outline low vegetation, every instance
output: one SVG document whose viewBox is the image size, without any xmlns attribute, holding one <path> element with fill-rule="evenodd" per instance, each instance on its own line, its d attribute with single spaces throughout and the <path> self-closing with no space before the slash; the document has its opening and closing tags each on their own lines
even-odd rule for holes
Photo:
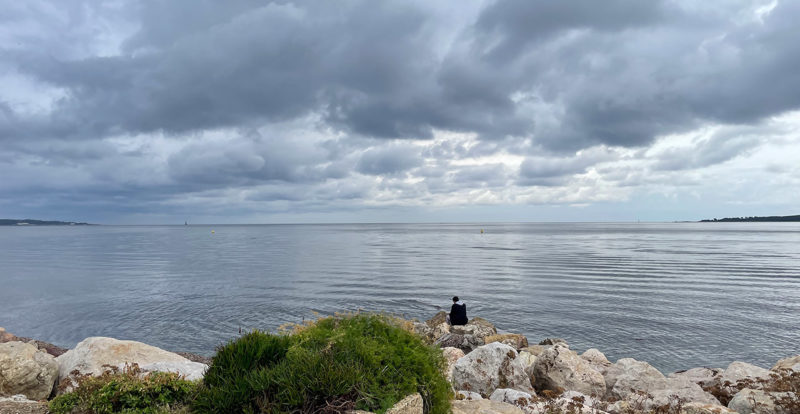
<svg viewBox="0 0 800 414">
<path fill-rule="evenodd" d="M 49 411 L 54 414 L 73 414 L 94 413 L 98 414 L 115 413 L 137 413 L 146 414 L 186 412 L 197 391 L 198 382 L 188 381 L 173 373 L 151 373 L 145 376 L 135 364 L 122 370 L 110 367 L 109 371 L 98 377 L 86 376 L 76 378 L 74 391 L 55 397 L 49 404 Z"/>
<path fill-rule="evenodd" d="M 394 323 L 392 319 L 385 316 L 356 314 L 321 319 L 311 324 L 295 328 L 293 333 L 280 335 L 252 332 L 220 348 L 213 359 L 193 406 L 194 411 L 200 413 L 241 412 L 249 413 L 264 412 L 280 413 L 287 412 L 324 413 L 360 409 L 381 413 L 406 396 L 417 392 L 421 394 L 430 414 L 449 412 L 450 387 L 442 372 L 445 363 L 440 350 L 423 344 L 420 339 Z"/>
</svg>

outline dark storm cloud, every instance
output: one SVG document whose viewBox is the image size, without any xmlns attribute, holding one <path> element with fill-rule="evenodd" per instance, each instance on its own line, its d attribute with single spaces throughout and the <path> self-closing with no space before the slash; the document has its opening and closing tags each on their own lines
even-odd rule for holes
<svg viewBox="0 0 800 414">
<path fill-rule="evenodd" d="M 22 72 L 69 92 L 46 122 L 47 127 L 16 129 L 16 133 L 79 138 L 161 130 L 176 132 L 231 126 L 257 125 L 316 112 L 324 114 L 326 123 L 342 130 L 379 138 L 429 138 L 433 128 L 479 133 L 481 137 L 532 136 L 541 145 L 554 150 L 574 150 L 599 143 L 627 146 L 647 145 L 656 135 L 687 130 L 702 121 L 748 122 L 798 107 L 800 98 L 792 91 L 800 87 L 798 29 L 792 24 L 800 9 L 796 2 L 782 2 L 761 22 L 735 22 L 738 10 L 685 10 L 686 4 L 616 0 L 601 5 L 585 0 L 566 2 L 507 0 L 493 3 L 480 13 L 472 27 L 453 28 L 462 33 L 448 50 L 433 45 L 434 32 L 439 24 L 425 7 L 406 2 L 351 2 L 335 3 L 283 2 L 144 2 L 136 8 L 141 28 L 124 41 L 121 56 L 59 57 L 33 49 L 5 51 Z M 554 125 L 536 125 L 534 110 L 524 105 L 526 98 L 545 105 L 535 110 L 557 112 Z M 4 134 L 25 120 L 13 119 L 5 111 L 1 120 Z"/>
</svg>

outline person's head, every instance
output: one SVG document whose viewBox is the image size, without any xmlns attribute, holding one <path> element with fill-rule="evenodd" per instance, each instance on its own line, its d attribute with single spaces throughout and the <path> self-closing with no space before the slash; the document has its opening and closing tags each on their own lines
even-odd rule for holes
<svg viewBox="0 0 800 414">
<path fill-rule="evenodd" d="M 458 296 L 454 296 L 452 299 L 454 303 L 459 301 L 459 297 Z"/>
</svg>

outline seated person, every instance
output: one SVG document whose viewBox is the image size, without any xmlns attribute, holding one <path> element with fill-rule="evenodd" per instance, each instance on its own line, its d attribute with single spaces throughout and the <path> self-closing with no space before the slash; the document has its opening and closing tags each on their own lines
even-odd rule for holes
<svg viewBox="0 0 800 414">
<path fill-rule="evenodd" d="M 468 321 L 466 310 L 466 305 L 455 295 L 452 300 L 454 302 L 451 308 L 451 310 L 447 317 L 448 324 L 453 325 L 466 325 Z"/>
</svg>

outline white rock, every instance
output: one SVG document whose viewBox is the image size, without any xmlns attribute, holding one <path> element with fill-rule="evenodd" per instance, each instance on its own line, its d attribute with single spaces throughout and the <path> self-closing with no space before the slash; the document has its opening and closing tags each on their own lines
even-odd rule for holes
<svg viewBox="0 0 800 414">
<path fill-rule="evenodd" d="M 517 353 L 512 347 L 501 343 L 492 343 L 480 347 L 458 360 L 453 369 L 453 381 L 455 389 L 460 389 L 477 392 L 484 396 L 488 396 L 498 388 L 509 388 L 527 392 L 533 392 L 529 379 L 525 373 L 524 366 Z"/>
<path fill-rule="evenodd" d="M 708 405 L 712 405 L 721 406 L 720 402 L 712 395 L 706 392 L 696 383 L 686 378 L 671 378 L 666 380 L 664 388 L 651 391 L 652 400 L 648 402 L 651 407 L 669 406 L 675 407 L 679 406 L 677 398 L 684 402 L 690 402 Z"/>
<path fill-rule="evenodd" d="M 163 350 L 159 348 L 139 342 L 103 337 L 91 337 L 82 341 L 73 349 L 56 358 L 60 367 L 58 372 L 61 381 L 72 377 L 72 372 L 76 371 L 81 375 L 91 374 L 97 377 L 109 369 L 103 365 L 115 367 L 120 367 L 126 364 L 138 364 L 140 368 L 149 364 L 169 362 L 180 363 L 190 363 L 191 361 L 177 354 Z M 71 389 L 68 385 L 67 390 Z"/>
<path fill-rule="evenodd" d="M 786 358 L 780 360 L 773 366 L 771 370 L 776 372 L 784 369 L 788 369 L 796 372 L 800 372 L 800 354 L 795 356 Z"/>
<path fill-rule="evenodd" d="M 483 400 L 455 400 L 451 402 L 452 414 L 526 414 L 520 408 L 511 404 L 483 399 Z"/>
<path fill-rule="evenodd" d="M 549 389 L 554 391 L 558 388 L 580 392 L 584 394 L 602 396 L 605 392 L 605 382 L 602 374 L 591 367 L 588 362 L 581 358 L 574 352 L 559 344 L 543 351 L 537 359 L 534 366 L 535 385 L 537 389 L 542 390 Z"/>
<path fill-rule="evenodd" d="M 448 380 L 448 381 L 452 383 L 452 378 L 453 368 L 457 360 L 465 356 L 464 352 L 461 349 L 452 347 L 446 347 L 442 349 L 443 355 L 447 364 L 445 368 L 445 374 Z"/>
<path fill-rule="evenodd" d="M 684 371 L 675 372 L 668 375 L 668 378 L 685 378 L 705 388 L 712 387 L 720 385 L 720 380 L 724 371 L 722 368 L 710 368 L 702 367 L 700 368 L 694 368 Z"/>
<path fill-rule="evenodd" d="M 176 373 L 188 380 L 192 381 L 199 380 L 203 378 L 208 367 L 206 364 L 186 360 L 186 362 L 176 361 L 162 361 L 140 365 L 140 369 L 145 373 L 154 372 L 165 372 Z"/>
<path fill-rule="evenodd" d="M 649 392 L 666 388 L 666 377 L 659 371 L 646 362 L 642 361 L 638 361 L 632 358 L 624 358 L 619 360 L 607 369 L 604 377 L 607 392 L 607 396 L 617 398 L 624 399 L 638 392 Z"/>
<path fill-rule="evenodd" d="M 523 407 L 527 406 L 533 402 L 533 396 L 529 393 L 512 389 L 504 388 L 494 390 L 489 399 L 495 401 L 503 402 Z"/>
<path fill-rule="evenodd" d="M 475 392 L 463 390 L 460 390 L 456 392 L 456 399 L 461 400 L 479 400 L 483 399 L 481 395 Z"/>
<path fill-rule="evenodd" d="M 534 368 L 537 358 L 538 357 L 527 351 L 519 351 L 519 357 L 525 367 L 525 371 L 526 375 L 530 378 L 531 383 L 535 383 L 535 377 Z"/>
<path fill-rule="evenodd" d="M 786 396 L 791 397 L 795 397 L 793 393 L 788 392 L 770 393 L 761 390 L 749 389 L 743 389 L 734 396 L 728 404 L 728 408 L 732 409 L 740 414 L 783 414 L 775 405 L 773 398 L 781 398 Z M 795 414 L 793 413 L 784 413 L 787 414 Z"/>
<path fill-rule="evenodd" d="M 722 385 L 729 383 L 734 387 L 738 381 L 747 379 L 756 380 L 765 379 L 769 379 L 770 375 L 770 371 L 766 369 L 745 362 L 735 361 L 730 364 L 725 370 L 720 379 Z"/>
<path fill-rule="evenodd" d="M 21 394 L 32 400 L 39 400 L 46 399 L 53 391 L 59 371 L 59 366 L 54 357 L 40 350 L 36 346 L 22 342 L 14 341 L 15 342 L 0 343 L 0 396 L 10 396 Z"/>
<path fill-rule="evenodd" d="M 605 365 L 607 366 L 611 364 L 602 352 L 595 348 L 592 348 L 585 351 L 581 356 L 585 360 L 590 363 L 594 365 Z"/>
</svg>

